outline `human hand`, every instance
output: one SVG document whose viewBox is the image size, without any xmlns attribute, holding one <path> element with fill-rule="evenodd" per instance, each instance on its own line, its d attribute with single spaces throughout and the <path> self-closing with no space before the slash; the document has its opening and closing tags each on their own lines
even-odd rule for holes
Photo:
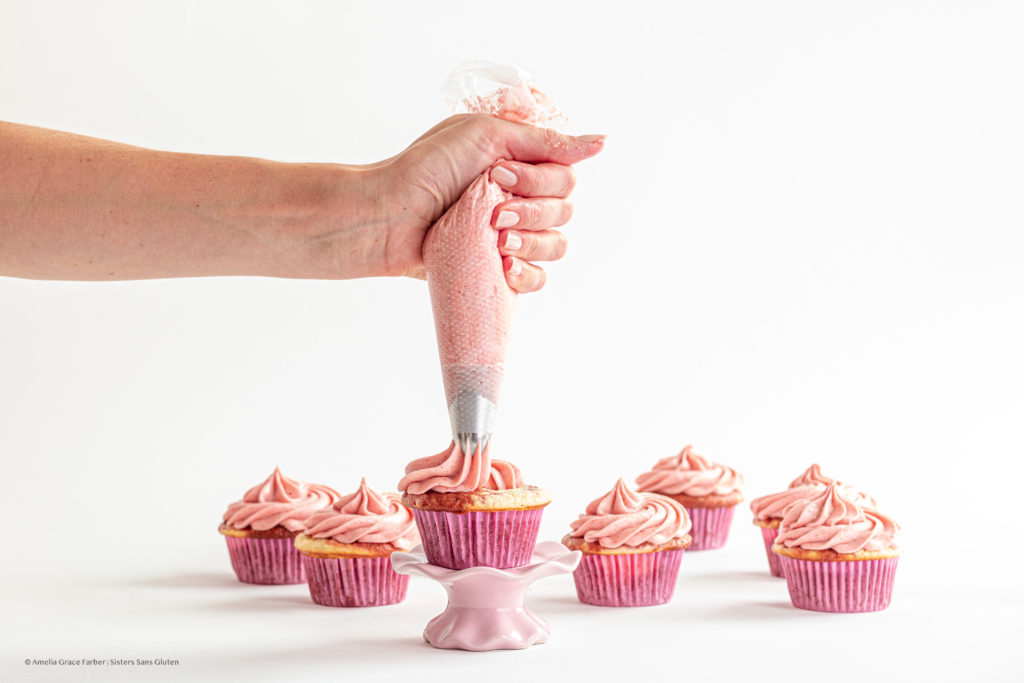
<svg viewBox="0 0 1024 683">
<path fill-rule="evenodd" d="M 568 199 L 576 180 L 571 164 L 595 155 L 602 150 L 604 136 L 567 136 L 549 130 L 478 114 L 452 116 L 425 133 L 398 156 L 371 166 L 378 208 L 385 233 L 380 252 L 382 274 L 425 278 L 421 246 L 431 226 L 460 196 L 472 181 L 501 159 L 490 171 L 492 180 L 515 197 L 498 205 L 491 216 L 492 225 L 499 230 L 498 243 L 509 287 L 523 293 L 541 289 L 546 277 L 544 270 L 533 262 L 555 261 L 564 255 L 568 241 L 558 229 L 572 216 L 572 205 Z"/>
</svg>

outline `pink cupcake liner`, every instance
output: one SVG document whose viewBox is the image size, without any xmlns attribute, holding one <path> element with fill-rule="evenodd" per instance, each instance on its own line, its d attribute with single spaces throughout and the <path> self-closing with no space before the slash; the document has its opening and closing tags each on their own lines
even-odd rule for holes
<svg viewBox="0 0 1024 683">
<path fill-rule="evenodd" d="M 430 564 L 452 569 L 462 569 L 474 566 L 488 566 L 498 568 L 518 567 L 529 563 L 536 541 L 543 509 L 487 512 L 481 511 L 458 513 L 439 511 L 427 511 L 413 508 L 413 512 L 427 560 Z"/>
<path fill-rule="evenodd" d="M 734 506 L 714 508 L 687 508 L 692 524 L 690 535 L 694 538 L 688 550 L 707 550 L 720 548 L 725 545 L 733 517 Z"/>
<path fill-rule="evenodd" d="M 779 533 L 778 527 L 770 528 L 760 527 L 762 534 L 770 570 L 772 576 L 783 578 L 783 572 L 780 561 L 780 556 L 772 551 L 772 547 Z"/>
<path fill-rule="evenodd" d="M 682 557 L 683 550 L 667 550 L 649 553 L 605 555 L 584 553 L 581 562 L 573 573 L 578 599 L 584 603 L 601 606 L 616 607 L 627 607 L 657 605 L 669 602 L 673 595 Z"/>
<path fill-rule="evenodd" d="M 816 611 L 840 613 L 868 612 L 883 610 L 890 605 L 898 557 L 873 560 L 849 561 L 820 561 L 795 559 L 784 555 L 778 555 L 788 587 L 792 603 L 797 608 Z"/>
<path fill-rule="evenodd" d="M 389 556 L 366 558 L 325 558 L 302 555 L 301 560 L 307 576 L 311 599 L 317 604 L 332 607 L 363 607 L 380 606 L 400 603 L 405 599 L 410 576 L 398 574 L 393 570 Z"/>
<path fill-rule="evenodd" d="M 294 538 L 262 538 L 225 536 L 232 565 L 239 580 L 246 583 L 259 584 L 296 584 L 306 582 L 298 551 L 294 548 Z"/>
</svg>

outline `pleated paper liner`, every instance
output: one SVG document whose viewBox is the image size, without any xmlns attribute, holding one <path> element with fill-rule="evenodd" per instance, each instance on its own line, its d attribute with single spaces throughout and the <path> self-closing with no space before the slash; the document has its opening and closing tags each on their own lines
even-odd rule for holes
<svg viewBox="0 0 1024 683">
<path fill-rule="evenodd" d="M 694 538 L 688 550 L 708 550 L 722 548 L 727 540 L 733 517 L 734 506 L 712 508 L 688 507 L 686 508 L 691 520 L 692 528 L 690 533 Z"/>
<path fill-rule="evenodd" d="M 529 563 L 536 541 L 543 509 L 495 511 L 477 511 L 458 513 L 412 508 L 428 563 L 451 569 L 462 569 L 475 566 L 488 566 L 498 568 L 520 567 Z"/>
<path fill-rule="evenodd" d="M 301 559 L 305 570 L 311 598 L 316 604 L 333 607 L 363 607 L 380 606 L 400 603 L 405 599 L 410 576 L 397 574 L 392 567 L 389 555 L 376 557 L 340 558 L 315 557 L 303 554 Z"/>
<path fill-rule="evenodd" d="M 295 548 L 293 538 L 260 538 L 225 536 L 232 565 L 239 580 L 246 583 L 257 584 L 274 584 L 278 585 L 302 583 L 306 580 L 299 554 Z"/>
<path fill-rule="evenodd" d="M 768 562 L 771 575 L 776 577 L 783 578 L 783 573 L 780 561 L 779 556 L 772 551 L 772 547 L 779 533 L 778 526 L 772 527 L 760 527 L 762 534 Z"/>
<path fill-rule="evenodd" d="M 822 612 L 847 613 L 880 611 L 890 606 L 895 574 L 899 558 L 893 557 L 871 560 L 843 561 L 825 561 L 797 559 L 777 554 L 786 580 L 792 603 L 797 608 Z"/>
<path fill-rule="evenodd" d="M 657 605 L 669 602 L 673 595 L 682 557 L 684 551 L 680 549 L 643 553 L 621 554 L 597 554 L 585 553 L 573 575 L 579 600 L 588 604 L 613 607 L 627 607 Z"/>
</svg>

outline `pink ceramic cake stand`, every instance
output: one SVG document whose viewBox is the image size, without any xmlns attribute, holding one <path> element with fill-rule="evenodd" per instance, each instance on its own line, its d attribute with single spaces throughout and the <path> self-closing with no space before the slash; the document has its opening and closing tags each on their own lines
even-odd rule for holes
<svg viewBox="0 0 1024 683">
<path fill-rule="evenodd" d="M 396 552 L 391 555 L 394 570 L 400 574 L 424 576 L 441 584 L 448 594 L 448 605 L 443 613 L 431 620 L 424 631 L 424 639 L 431 645 L 438 648 L 478 651 L 505 649 L 522 649 L 550 640 L 550 630 L 547 622 L 530 612 L 523 604 L 526 591 L 533 582 L 544 577 L 573 572 L 583 555 L 578 551 L 571 551 L 558 542 L 546 541 L 536 545 L 530 564 L 521 567 L 502 569 L 483 566 L 454 570 L 428 564 L 420 545 L 408 553 Z"/>
</svg>

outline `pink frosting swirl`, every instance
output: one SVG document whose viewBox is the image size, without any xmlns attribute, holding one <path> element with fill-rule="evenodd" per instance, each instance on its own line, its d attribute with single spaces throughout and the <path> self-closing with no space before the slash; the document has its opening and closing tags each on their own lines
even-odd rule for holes
<svg viewBox="0 0 1024 683">
<path fill-rule="evenodd" d="M 809 467 L 799 476 L 789 484 L 789 488 L 793 488 L 801 486 L 812 485 L 817 485 L 826 486 L 834 481 L 834 479 L 824 476 L 819 465 L 815 463 Z"/>
<path fill-rule="evenodd" d="M 305 521 L 305 533 L 308 537 L 329 539 L 342 543 L 389 543 L 400 549 L 409 549 L 419 542 L 419 538 L 412 512 L 400 502 L 399 493 L 379 493 L 370 488 L 363 477 L 357 492 L 340 498 L 330 509 L 316 512 Z"/>
<path fill-rule="evenodd" d="M 776 542 L 786 547 L 797 547 L 808 550 L 830 550 L 845 554 L 854 553 L 861 550 L 878 551 L 894 547 L 899 526 L 891 519 L 876 510 L 860 506 L 853 498 L 846 495 L 840 486 L 833 482 L 822 488 L 812 497 L 796 501 L 787 507 L 780 523 L 778 536 Z"/>
<path fill-rule="evenodd" d="M 684 507 L 674 500 L 662 495 L 650 493 L 638 493 L 629 489 L 621 477 L 609 493 L 589 503 L 585 513 L 571 523 L 571 536 L 609 548 L 625 546 L 635 547 L 648 543 L 658 545 L 666 543 L 673 539 L 685 536 L 691 527 L 691 521 Z"/>
<path fill-rule="evenodd" d="M 522 477 L 518 468 L 513 464 L 490 457 L 490 444 L 471 454 L 462 453 L 460 446 L 453 441 L 447 449 L 435 455 L 411 461 L 405 468 L 406 475 L 398 483 L 398 489 L 415 495 L 431 491 L 443 493 L 471 491 L 482 488 L 497 490 L 515 489 L 522 485 Z"/>
<path fill-rule="evenodd" d="M 824 487 L 832 483 L 836 483 L 844 492 L 849 497 L 853 497 L 859 505 L 866 505 L 873 508 L 877 508 L 877 503 L 874 498 L 850 486 L 823 474 L 819 465 L 814 463 L 798 477 L 790 483 L 789 488 L 793 488 L 810 485 L 813 486 Z"/>
<path fill-rule="evenodd" d="M 241 500 L 230 504 L 223 517 L 224 523 L 231 528 L 263 531 L 279 526 L 291 531 L 303 531 L 303 522 L 314 511 L 329 507 L 341 498 L 337 492 L 326 486 L 298 481 L 287 477 L 276 467 L 273 473 L 264 481 L 248 490 Z"/>
<path fill-rule="evenodd" d="M 485 488 L 496 490 L 504 490 L 517 488 L 522 486 L 523 482 L 521 472 L 517 466 L 507 461 L 496 459 L 491 459 L 491 465 L 490 476 Z"/>
<path fill-rule="evenodd" d="M 652 470 L 637 477 L 638 490 L 674 495 L 679 494 L 691 496 L 726 495 L 737 491 L 743 484 L 743 478 L 735 469 L 712 462 L 701 456 L 692 452 L 692 446 L 687 444 L 678 455 L 665 458 L 658 461 Z"/>
<path fill-rule="evenodd" d="M 750 502 L 750 508 L 756 518 L 764 520 L 782 517 L 786 508 L 791 504 L 797 501 L 806 499 L 820 493 L 823 487 L 818 485 L 806 485 L 802 486 L 793 486 L 783 491 L 756 498 Z"/>
</svg>

